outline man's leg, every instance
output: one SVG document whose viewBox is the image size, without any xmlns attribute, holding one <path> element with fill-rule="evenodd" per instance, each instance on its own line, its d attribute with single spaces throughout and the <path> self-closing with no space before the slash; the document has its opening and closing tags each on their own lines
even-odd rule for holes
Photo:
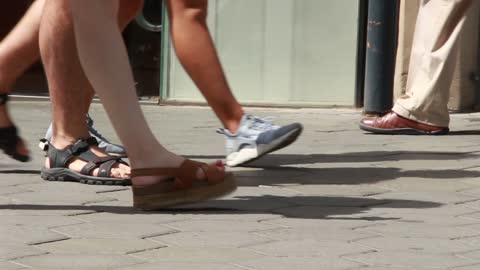
<svg viewBox="0 0 480 270">
<path fill-rule="evenodd" d="M 19 76 L 39 58 L 38 37 L 38 33 L 44 0 L 37 0 L 30 7 L 26 14 L 10 33 L 4 38 L 0 44 L 0 94 L 8 94 Z M 6 128 L 14 125 L 8 113 L 7 105 L 0 105 L 0 128 Z M 28 156 L 29 152 L 22 140 L 16 146 L 16 151 L 20 154 Z"/>
<path fill-rule="evenodd" d="M 128 23 L 132 21 L 134 17 L 138 14 L 139 10 L 143 7 L 143 0 L 120 0 L 120 5 L 118 13 L 118 18 L 119 28 L 124 29 Z M 89 130 L 90 135 L 96 138 L 99 143 L 99 147 L 106 152 L 112 155 L 121 156 L 126 156 L 125 150 L 122 146 L 118 145 L 112 143 L 98 132 L 93 126 L 94 122 L 92 118 L 87 114 L 87 126 Z M 84 97 L 88 101 L 86 104 L 87 108 L 85 109 L 88 111 L 92 98 L 93 100 L 94 93 L 92 88 L 88 82 L 88 87 Z M 51 124 L 46 133 L 45 137 L 49 142 L 53 135 L 53 127 Z"/>
<path fill-rule="evenodd" d="M 52 105 L 53 135 L 51 143 L 55 149 L 63 149 L 82 139 L 90 137 L 85 118 L 87 112 L 94 93 L 92 88 L 85 76 L 78 59 L 75 41 L 72 19 L 65 1 L 53 0 L 46 0 L 40 31 L 40 49 L 48 80 Z M 112 169 L 109 176 L 117 178 L 123 178 L 129 176 L 129 166 L 117 163 Z M 86 164 L 85 160 L 75 159 L 67 166 L 74 171 L 79 173 Z M 102 157 L 107 155 L 97 147 L 91 145 L 90 150 L 96 155 Z M 128 18 L 123 17 L 121 25 L 124 26 L 133 16 L 129 14 Z M 128 0 L 127 4 L 136 3 L 141 5 L 141 1 Z M 98 167 L 91 175 L 98 175 Z M 127 12 L 123 11 L 122 16 L 127 16 Z M 46 168 L 50 166 L 48 158 Z"/>
<path fill-rule="evenodd" d="M 243 109 L 232 93 L 228 84 L 206 23 L 208 0 L 166 0 L 170 23 L 170 32 L 177 56 L 185 69 L 197 86 L 225 128 L 221 131 L 226 136 L 227 160 L 227 165 L 234 166 L 243 164 L 258 158 L 268 153 L 287 146 L 296 140 L 302 130 L 302 125 L 296 124 L 280 127 L 259 118 L 244 115 Z"/>
<path fill-rule="evenodd" d="M 69 0 L 74 19 L 76 41 L 78 46 L 80 59 L 85 72 L 97 91 L 117 133 L 127 149 L 132 166 L 133 190 L 134 205 L 143 209 L 151 210 L 184 203 L 192 203 L 225 195 L 235 190 L 235 183 L 230 176 L 225 175 L 222 164 L 199 164 L 185 159 L 166 150 L 156 139 L 146 122 L 138 102 L 132 72 L 129 66 L 126 50 L 115 22 L 113 18 L 118 7 L 118 1 L 114 0 L 91 1 L 77 0 Z"/>
<path fill-rule="evenodd" d="M 463 28 L 467 12 L 471 6 L 472 0 L 436 0 L 430 1 L 422 0 L 417 20 L 409 70 L 406 94 L 397 100 L 392 112 L 380 118 L 375 119 L 371 118 L 362 120 L 361 129 L 377 133 L 406 134 L 444 134 L 448 132 L 449 119 L 448 108 L 449 91 L 453 77 L 459 36 Z"/>
</svg>

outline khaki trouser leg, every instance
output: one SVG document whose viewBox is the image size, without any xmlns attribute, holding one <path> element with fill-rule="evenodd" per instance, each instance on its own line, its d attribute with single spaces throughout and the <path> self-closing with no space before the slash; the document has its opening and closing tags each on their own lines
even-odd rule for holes
<svg viewBox="0 0 480 270">
<path fill-rule="evenodd" d="M 393 109 L 396 113 L 404 117 L 423 123 L 438 126 L 447 127 L 449 123 L 449 117 L 447 105 L 449 98 L 449 91 L 453 77 L 458 44 L 458 37 L 464 25 L 466 14 L 471 4 L 471 0 L 422 0 L 417 20 L 412 48 L 406 94 L 398 99 Z"/>
</svg>

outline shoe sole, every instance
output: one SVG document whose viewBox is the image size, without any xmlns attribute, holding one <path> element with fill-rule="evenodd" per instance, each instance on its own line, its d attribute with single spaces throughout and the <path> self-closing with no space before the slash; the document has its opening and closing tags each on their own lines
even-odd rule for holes
<svg viewBox="0 0 480 270">
<path fill-rule="evenodd" d="M 361 124 L 359 126 L 361 130 L 363 130 L 369 132 L 378 134 L 393 135 L 445 135 L 449 133 L 449 129 L 447 128 L 437 131 L 424 131 L 416 129 L 410 128 L 404 128 L 388 129 L 376 128 L 369 126 Z"/>
<path fill-rule="evenodd" d="M 90 185 L 97 185 L 120 186 L 126 186 L 131 185 L 131 179 L 124 179 L 108 178 L 89 176 L 84 175 L 65 168 L 57 168 L 51 169 L 43 168 L 41 171 L 41 178 L 48 181 L 69 182 L 73 182 Z"/>
<path fill-rule="evenodd" d="M 286 147 L 290 145 L 297 140 L 303 131 L 303 127 L 292 131 L 279 138 L 272 143 L 267 145 L 261 145 L 254 149 L 243 149 L 237 152 L 231 154 L 227 156 L 226 164 L 231 167 L 241 166 L 259 159 L 264 156 L 270 153 Z"/>
<path fill-rule="evenodd" d="M 224 180 L 220 183 L 213 185 L 197 187 L 193 187 L 187 190 L 165 193 L 156 195 L 138 196 L 134 196 L 134 207 L 146 211 L 151 211 L 164 209 L 182 205 L 197 203 L 215 199 L 229 195 L 237 189 L 235 178 L 232 173 L 227 173 Z"/>
</svg>

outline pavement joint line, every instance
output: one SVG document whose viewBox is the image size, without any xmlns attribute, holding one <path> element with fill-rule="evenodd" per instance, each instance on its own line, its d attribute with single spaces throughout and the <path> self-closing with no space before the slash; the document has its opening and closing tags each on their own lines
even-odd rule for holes
<svg viewBox="0 0 480 270">
<path fill-rule="evenodd" d="M 273 256 L 270 254 L 253 249 L 253 247 L 247 247 L 243 248 L 243 249 L 251 252 L 257 254 L 268 257 L 285 257 L 283 256 Z"/>
<path fill-rule="evenodd" d="M 282 240 L 268 239 L 264 237 L 262 238 L 265 238 L 265 241 L 261 241 L 249 244 L 240 245 L 235 248 L 240 248 L 244 249 L 256 246 L 261 245 L 269 244 L 284 241 Z"/>
<path fill-rule="evenodd" d="M 98 205 L 92 205 L 90 204 L 95 204 L 109 202 L 116 202 L 120 201 L 114 198 L 113 198 L 102 197 L 97 200 L 89 201 L 80 204 L 81 206 L 94 207 Z"/>
<path fill-rule="evenodd" d="M 461 255 L 463 255 L 474 252 L 479 251 L 477 250 L 472 250 L 472 251 L 464 253 L 452 254 L 452 256 L 465 260 L 471 261 L 473 264 L 474 265 L 478 264 L 479 262 L 480 261 L 467 257 Z M 464 267 L 473 265 L 469 263 L 469 264 L 462 265 L 460 266 L 456 266 L 456 268 Z"/>
<path fill-rule="evenodd" d="M 252 232 L 251 234 L 259 237 L 274 241 L 285 241 L 283 240 L 285 239 L 277 238 L 270 236 L 262 234 L 262 232 L 266 232 L 268 231 L 264 231 L 260 232 Z M 279 228 L 281 229 L 273 229 L 276 230 L 281 230 L 284 228 Z"/>
<path fill-rule="evenodd" d="M 40 245 L 46 244 L 58 242 L 67 241 L 73 239 L 72 237 L 70 237 L 63 239 L 59 239 L 49 240 L 41 242 L 36 242 L 28 245 L 31 246 L 42 246 Z"/>
<path fill-rule="evenodd" d="M 125 255 L 130 255 L 134 254 L 139 253 L 150 251 L 156 250 L 164 248 L 169 247 L 168 245 L 163 245 L 165 246 L 161 246 L 149 248 L 141 249 L 133 251 L 126 252 Z M 161 243 L 160 243 L 158 244 L 163 244 Z"/>
<path fill-rule="evenodd" d="M 171 246 L 173 245 L 160 241 L 156 240 L 152 238 L 144 238 L 146 239 L 142 239 L 156 244 L 164 245 L 162 246 L 166 247 Z M 155 247 L 154 249 L 156 249 Z"/>
<path fill-rule="evenodd" d="M 72 217 L 88 214 L 99 213 L 99 211 L 88 209 L 88 210 L 86 209 L 81 211 L 85 211 L 87 212 L 72 213 L 68 213 L 63 216 Z"/>
<path fill-rule="evenodd" d="M 117 192 L 129 190 L 129 188 L 121 188 L 119 187 L 118 189 L 106 190 L 97 191 L 94 193 L 99 194 L 104 194 Z"/>
<path fill-rule="evenodd" d="M 70 235 L 69 235 L 66 233 L 60 232 L 56 230 L 58 228 L 72 226 L 70 225 L 63 225 L 65 226 L 60 226 L 56 228 L 51 229 L 47 230 L 58 234 L 59 234 L 68 238 L 69 239 L 62 239 L 61 241 L 75 238 L 74 236 Z"/>
<path fill-rule="evenodd" d="M 451 270 L 458 270 L 465 267 L 478 266 L 478 269 L 480 269 L 480 265 L 479 263 L 475 263 L 475 264 L 468 265 L 458 266 L 454 268 L 448 269 Z"/>
<path fill-rule="evenodd" d="M 152 263 L 152 261 L 150 261 L 147 259 L 140 257 L 135 254 L 138 254 L 146 251 L 142 251 L 140 252 L 135 252 L 127 254 L 125 255 L 136 259 L 138 259 L 144 262 L 148 263 Z M 151 250 L 158 250 L 168 248 L 171 246 L 163 246 L 161 247 L 154 248 Z"/>
<path fill-rule="evenodd" d="M 58 228 L 60 228 L 68 226 L 72 226 L 84 224 L 87 222 L 74 218 L 73 216 L 72 219 L 73 220 L 74 220 L 79 223 L 67 224 L 54 226 L 48 227 L 45 228 L 50 231 L 50 230 L 53 231 Z M 57 231 L 54 232 L 58 233 Z"/>
<path fill-rule="evenodd" d="M 38 257 L 47 255 L 51 254 L 51 252 L 40 250 L 38 250 L 43 252 L 39 254 L 33 254 L 20 256 L 9 259 L 8 263 L 9 262 L 15 262 L 15 260 L 19 260 L 27 258 L 36 257 Z M 27 267 L 31 268 L 28 266 L 27 266 Z M 16 264 L 18 264 L 17 262 Z"/>
<path fill-rule="evenodd" d="M 359 264 L 363 267 L 370 267 L 374 266 L 374 264 L 370 264 L 366 262 L 349 257 L 350 256 L 361 255 L 365 255 L 370 254 L 379 253 L 379 251 L 375 251 L 371 250 L 373 251 L 366 251 L 353 254 L 340 256 L 340 258 L 349 261 L 354 262 Z"/>
<path fill-rule="evenodd" d="M 474 198 L 474 197 L 470 195 L 466 195 L 462 194 L 462 196 L 467 197 L 471 197 L 473 198 L 463 201 L 459 201 L 451 203 L 454 205 L 460 205 L 469 203 L 474 202 L 480 201 L 480 198 Z"/>
<path fill-rule="evenodd" d="M 33 269 L 31 267 L 20 263 L 13 260 L 9 260 L 6 262 L 11 263 L 15 265 L 17 265 L 21 267 L 25 267 L 22 269 L 21 270 Z"/>
<path fill-rule="evenodd" d="M 227 265 L 228 265 L 239 268 L 246 270 L 257 270 L 254 268 L 249 267 L 234 263 L 227 263 Z"/>
<path fill-rule="evenodd" d="M 168 226 L 163 226 L 165 225 L 157 224 L 162 227 L 166 227 L 174 230 L 175 231 L 160 233 L 154 233 L 150 235 L 142 236 L 141 235 L 140 239 L 148 239 L 150 238 L 162 236 L 174 234 L 181 233 L 182 231 L 178 229 L 172 228 Z"/>
</svg>

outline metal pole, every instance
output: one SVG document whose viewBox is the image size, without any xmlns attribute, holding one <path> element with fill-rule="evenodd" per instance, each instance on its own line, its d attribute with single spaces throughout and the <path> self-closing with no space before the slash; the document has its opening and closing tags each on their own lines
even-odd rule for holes
<svg viewBox="0 0 480 270">
<path fill-rule="evenodd" d="M 364 97 L 365 75 L 366 47 L 367 42 L 366 33 L 367 35 L 368 15 L 368 0 L 359 0 L 359 6 L 357 36 L 357 49 L 356 70 L 355 93 L 355 107 L 359 108 L 364 106 Z"/>
<path fill-rule="evenodd" d="M 369 0 L 368 9 L 367 43 L 366 56 L 365 89 L 364 112 L 371 114 L 380 114 L 390 110 L 393 105 L 393 88 L 397 34 L 398 1 L 392 0 Z"/>
</svg>

